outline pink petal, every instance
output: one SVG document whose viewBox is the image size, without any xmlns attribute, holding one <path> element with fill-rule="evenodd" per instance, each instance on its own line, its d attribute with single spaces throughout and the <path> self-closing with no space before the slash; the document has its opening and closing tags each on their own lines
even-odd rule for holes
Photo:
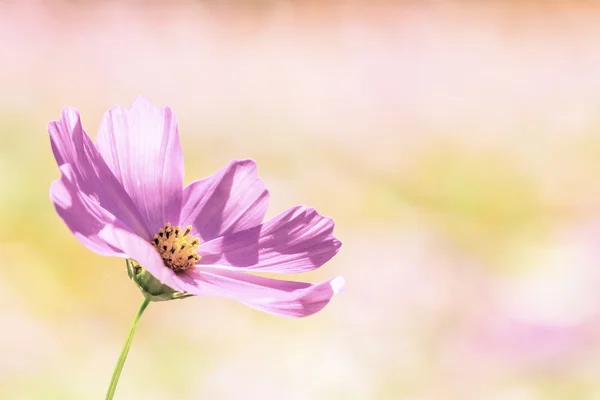
<svg viewBox="0 0 600 400">
<path fill-rule="evenodd" d="M 286 317 L 303 317 L 311 315 L 321 310 L 328 304 L 332 297 L 340 291 L 344 284 L 343 278 L 339 277 L 315 284 L 272 279 L 229 270 L 215 266 L 203 266 L 185 272 L 181 277 L 187 284 L 181 288 L 189 293 L 197 295 L 222 297 L 236 300 L 251 307 L 274 315 Z"/>
<path fill-rule="evenodd" d="M 78 189 L 86 196 L 97 202 L 99 206 L 113 215 L 132 230 L 141 235 L 149 235 L 148 230 L 144 224 L 140 214 L 131 199 L 117 180 L 88 136 L 82 128 L 78 112 L 71 108 L 64 108 L 60 120 L 50 122 L 48 126 L 53 153 L 59 167 L 69 164 L 73 174 L 72 180 L 76 180 Z"/>
<path fill-rule="evenodd" d="M 135 100 L 130 110 L 117 106 L 107 112 L 103 119 L 97 139 L 98 148 L 110 169 L 121 183 L 141 213 L 151 233 L 155 233 L 168 222 L 175 224 L 179 219 L 182 194 L 184 169 L 182 148 L 180 144 L 176 119 L 169 108 L 158 108 L 152 105 L 149 100 L 140 97 Z"/>
<path fill-rule="evenodd" d="M 164 265 L 163 261 L 153 246 L 149 242 L 128 230 L 117 222 L 116 224 L 105 226 L 99 234 L 100 237 L 108 243 L 123 250 L 121 257 L 131 259 L 137 262 L 161 282 L 176 290 L 183 291 L 181 281 L 173 271 Z"/>
<path fill-rule="evenodd" d="M 103 227 L 114 222 L 115 217 L 99 205 L 98 202 L 82 192 L 77 182 L 76 175 L 70 164 L 64 164 L 60 167 L 61 173 L 61 179 L 54 181 L 51 186 L 50 191 L 51 199 L 55 206 L 57 212 L 77 239 L 89 249 L 101 255 L 108 256 L 118 256 L 122 255 L 121 249 L 112 246 L 98 236 L 99 233 Z"/>
<path fill-rule="evenodd" d="M 315 209 L 298 206 L 284 212 L 262 225 L 215 239 L 201 244 L 198 250 L 202 257 L 200 264 L 215 264 L 239 267 L 245 270 L 255 270 L 263 272 L 288 273 L 297 273 L 312 270 L 319 267 L 332 258 L 338 251 L 341 246 L 341 242 L 333 236 L 334 222 L 331 218 L 321 216 Z"/>
<path fill-rule="evenodd" d="M 182 226 L 190 224 L 194 228 L 193 233 L 199 235 L 204 242 L 219 236 L 256 226 L 261 223 L 267 210 L 268 202 L 268 193 L 262 180 L 258 178 L 256 164 L 251 160 L 231 161 L 228 166 L 218 171 L 210 177 L 192 183 L 184 189 L 183 205 L 180 222 Z"/>
</svg>

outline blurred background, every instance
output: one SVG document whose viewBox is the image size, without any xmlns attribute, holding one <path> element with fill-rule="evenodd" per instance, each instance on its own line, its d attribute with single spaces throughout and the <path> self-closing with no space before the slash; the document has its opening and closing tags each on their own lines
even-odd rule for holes
<svg viewBox="0 0 600 400">
<path fill-rule="evenodd" d="M 227 300 L 198 298 L 150 306 L 141 322 L 115 399 L 274 399 L 507 400 L 600 399 L 600 89 L 600 4 L 592 1 L 171 1 L 1 1 L 0 6 L 0 399 L 102 399 L 130 322 L 142 297 L 129 281 L 122 260 L 97 256 L 78 243 L 56 215 L 48 197 L 49 184 L 60 176 L 51 152 L 46 127 L 67 105 L 79 109 L 87 133 L 94 137 L 104 111 L 116 104 L 128 105 L 141 93 L 158 105 L 170 105 L 177 116 L 186 159 L 186 183 L 210 174 L 235 158 L 254 158 L 271 194 L 269 217 L 302 202 L 336 219 L 336 234 L 344 244 L 338 256 L 317 272 L 296 277 L 313 281 L 340 274 L 347 279 L 347 289 L 319 314 L 299 321 L 272 317 Z"/>
</svg>

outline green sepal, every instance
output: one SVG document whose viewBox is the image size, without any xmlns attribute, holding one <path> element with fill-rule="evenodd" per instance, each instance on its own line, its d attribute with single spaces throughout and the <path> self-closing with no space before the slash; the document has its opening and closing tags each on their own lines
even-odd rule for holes
<svg viewBox="0 0 600 400">
<path fill-rule="evenodd" d="M 166 301 L 186 298 L 192 296 L 191 294 L 183 292 L 176 291 L 168 286 L 163 284 L 146 270 L 138 263 L 132 260 L 126 260 L 128 274 L 131 280 L 138 286 L 144 297 L 151 301 Z"/>
</svg>

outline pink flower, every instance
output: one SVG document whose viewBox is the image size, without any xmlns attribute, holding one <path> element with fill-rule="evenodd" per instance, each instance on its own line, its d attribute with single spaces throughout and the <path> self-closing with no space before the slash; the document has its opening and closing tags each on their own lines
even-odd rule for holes
<svg viewBox="0 0 600 400">
<path fill-rule="evenodd" d="M 51 184 L 50 195 L 58 213 L 79 241 L 99 255 L 121 257 L 135 262 L 130 265 L 130 274 L 146 295 L 144 282 L 153 280 L 166 289 L 169 299 L 191 295 L 224 297 L 236 300 L 251 307 L 279 316 L 302 317 L 320 311 L 343 286 L 343 278 L 339 277 L 315 284 L 273 279 L 249 274 L 253 272 L 288 274 L 314 270 L 332 258 L 342 244 L 333 236 L 334 222 L 311 208 L 296 206 L 263 223 L 268 203 L 269 194 L 263 182 L 258 178 L 256 164 L 251 160 L 233 161 L 213 175 L 183 187 L 184 163 L 176 119 L 169 108 L 157 108 L 144 98 L 137 98 L 129 110 L 117 106 L 105 114 L 95 145 L 82 128 L 78 112 L 71 108 L 64 108 L 60 120 L 51 122 L 48 127 L 53 152 L 61 172 L 61 178 Z"/>
</svg>

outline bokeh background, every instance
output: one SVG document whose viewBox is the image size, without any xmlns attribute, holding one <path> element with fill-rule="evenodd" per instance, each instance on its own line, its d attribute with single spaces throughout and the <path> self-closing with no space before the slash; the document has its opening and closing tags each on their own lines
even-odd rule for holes
<svg viewBox="0 0 600 400">
<path fill-rule="evenodd" d="M 307 399 L 479 400 L 600 399 L 600 4 L 590 1 L 201 1 L 3 1 L 0 9 L 0 399 L 102 399 L 130 321 L 142 297 L 128 280 L 122 261 L 93 254 L 76 241 L 55 213 L 48 196 L 49 184 L 60 175 L 51 154 L 46 126 L 67 105 L 80 110 L 87 133 L 94 137 L 104 111 L 116 104 L 128 105 L 141 93 L 159 105 L 170 105 L 178 117 L 186 161 L 186 182 L 206 176 L 235 158 L 254 158 L 271 192 L 270 217 L 300 202 L 336 219 L 336 234 L 344 244 L 339 255 L 319 271 L 297 277 L 314 281 L 337 274 L 346 277 L 348 289 L 319 314 L 299 321 L 272 317 L 227 300 L 198 298 L 150 306 L 141 323 L 115 399 Z"/>
</svg>

